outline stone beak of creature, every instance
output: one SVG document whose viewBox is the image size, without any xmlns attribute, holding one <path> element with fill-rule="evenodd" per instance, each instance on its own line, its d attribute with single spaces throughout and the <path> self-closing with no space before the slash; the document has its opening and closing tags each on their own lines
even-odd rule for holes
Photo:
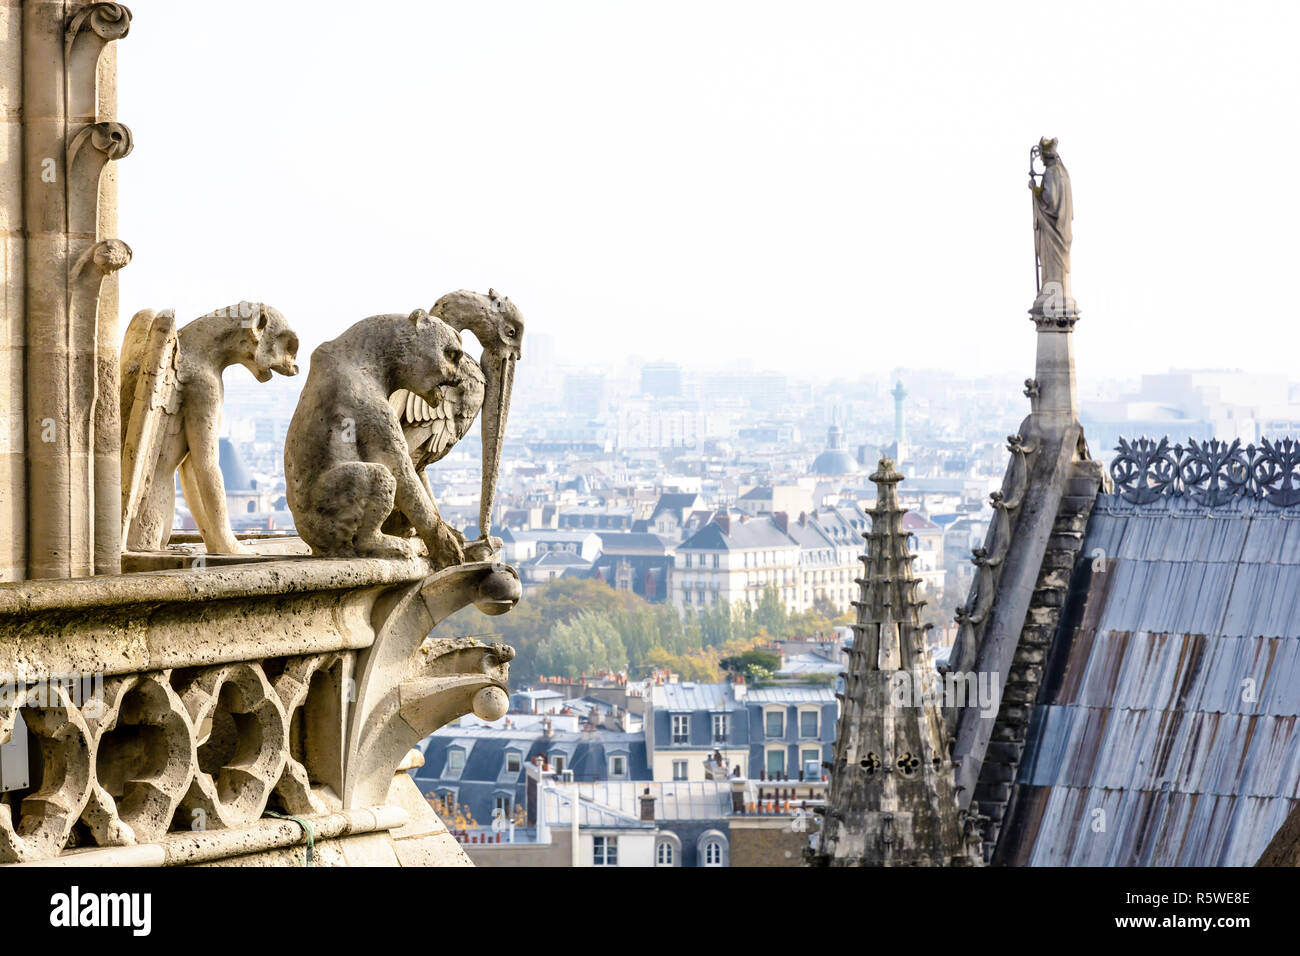
<svg viewBox="0 0 1300 956">
<path fill-rule="evenodd" d="M 482 478 L 479 526 L 483 537 L 490 535 L 490 522 L 497 478 L 499 472 L 517 355 L 516 351 L 496 347 L 495 343 L 485 349 L 481 361 L 485 381 L 483 406 L 481 412 L 482 454 Z"/>
<path fill-rule="evenodd" d="M 480 365 L 484 378 L 484 397 L 481 409 L 482 459 L 482 481 L 479 525 L 483 539 L 490 537 L 490 521 L 500 463 L 516 363 L 521 358 L 524 323 L 518 310 L 508 299 L 491 290 L 486 296 L 465 290 L 461 290 L 443 295 L 431 308 L 431 314 L 448 322 L 454 329 L 471 331 L 483 347 Z"/>
</svg>

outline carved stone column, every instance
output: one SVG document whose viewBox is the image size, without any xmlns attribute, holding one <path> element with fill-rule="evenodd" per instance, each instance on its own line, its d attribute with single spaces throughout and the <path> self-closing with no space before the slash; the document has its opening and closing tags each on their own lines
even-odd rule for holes
<svg viewBox="0 0 1300 956">
<path fill-rule="evenodd" d="M 121 553 L 120 405 L 116 399 L 120 391 L 119 354 L 122 336 L 119 326 L 119 281 L 115 270 L 102 276 L 97 311 L 97 393 L 105 398 L 96 403 L 94 423 L 95 539 L 95 570 L 97 574 L 120 573 Z M 99 59 L 97 91 L 97 117 L 102 122 L 115 122 L 117 117 L 116 44 L 108 43 Z M 117 163 L 108 163 L 101 174 L 99 194 L 99 217 L 97 235 L 101 241 L 117 236 Z"/>
<path fill-rule="evenodd" d="M 26 462 L 24 442 L 25 405 L 24 234 L 23 191 L 22 66 L 21 5 L 9 3 L 0 5 L 0 153 L 0 273 L 3 277 L 3 296 L 0 300 L 0 582 L 22 580 L 26 575 Z"/>
<path fill-rule="evenodd" d="M 106 163 L 131 151 L 130 131 L 120 124 L 98 117 L 100 57 L 108 43 L 127 34 L 130 11 L 116 3 L 77 4 L 56 0 L 26 0 L 23 19 L 24 111 L 24 188 L 27 225 L 26 290 L 27 401 L 26 442 L 29 485 L 42 491 L 28 500 L 29 577 L 76 577 L 119 568 L 120 516 L 98 538 L 100 557 L 97 563 L 95 451 L 104 456 L 104 421 L 96 406 L 116 398 L 116 387 L 101 393 L 101 343 L 111 338 L 111 356 L 116 350 L 116 320 L 101 338 L 99 297 L 102 279 L 129 261 L 129 248 L 103 233 L 100 181 Z M 120 494 L 111 494 L 100 510 L 120 507 Z M 115 481 L 120 469 L 113 464 L 108 481 Z"/>
<path fill-rule="evenodd" d="M 1077 420 L 1078 403 L 1073 351 L 1073 330 L 1079 314 L 1075 311 L 1067 314 L 1052 315 L 1032 314 L 1037 333 L 1035 384 L 1037 393 L 1034 408 L 1041 427 L 1059 434 Z"/>
</svg>

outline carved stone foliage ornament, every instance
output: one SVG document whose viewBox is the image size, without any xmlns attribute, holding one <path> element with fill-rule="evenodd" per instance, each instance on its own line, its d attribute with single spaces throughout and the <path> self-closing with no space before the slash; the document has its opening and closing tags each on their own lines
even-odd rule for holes
<svg viewBox="0 0 1300 956">
<path fill-rule="evenodd" d="M 990 500 L 994 513 L 983 547 L 973 549 L 971 561 L 976 567 L 975 577 L 966 603 L 958 607 L 955 618 L 960 628 L 945 671 L 958 672 L 969 670 L 973 665 L 978 647 L 980 631 L 992 607 L 1003 562 L 1010 547 L 1021 506 L 1028 486 L 1030 469 L 1038 449 L 1035 440 L 1018 434 L 1008 436 L 1007 443 L 1010 458 L 1002 489 L 991 493 Z M 1022 430 L 1030 432 L 1027 422 Z"/>
<path fill-rule="evenodd" d="M 1198 504 L 1209 507 L 1221 506 L 1236 498 L 1260 498 L 1280 507 L 1300 506 L 1300 441 L 1290 438 L 1274 441 L 1262 438 L 1259 445 L 1249 444 L 1244 447 L 1235 439 L 1230 443 L 1215 439 L 1170 445 L 1168 438 L 1154 439 L 1143 437 L 1132 441 L 1120 438 L 1110 469 L 1116 492 L 1127 501 L 1137 504 L 1150 503 L 1164 496 L 1189 498 Z"/>
</svg>

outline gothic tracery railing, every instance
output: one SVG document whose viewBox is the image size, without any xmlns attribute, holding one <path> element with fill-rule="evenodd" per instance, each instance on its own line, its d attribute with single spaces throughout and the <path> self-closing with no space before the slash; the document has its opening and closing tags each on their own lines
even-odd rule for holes
<svg viewBox="0 0 1300 956">
<path fill-rule="evenodd" d="M 490 614 L 514 606 L 520 590 L 514 570 L 492 562 L 470 563 L 430 574 L 421 562 L 307 559 L 197 571 L 140 573 L 101 580 L 87 607 L 71 607 L 70 596 L 80 581 L 29 582 L 0 588 L 0 696 L 0 745 L 22 743 L 31 773 L 20 780 L 0 779 L 0 864 L 49 860 L 68 850 L 159 845 L 194 832 L 247 831 L 269 811 L 312 817 L 382 805 L 401 759 L 421 737 L 466 712 L 491 720 L 504 714 L 511 647 L 431 634 L 448 615 L 471 603 Z M 56 638 L 99 667 L 60 673 L 60 660 L 43 651 L 42 637 Z M 304 654 L 269 650 L 288 630 Z M 276 611 L 263 621 L 251 611 L 270 606 Z"/>
<path fill-rule="evenodd" d="M 1200 505 L 1214 507 L 1226 504 L 1235 498 L 1260 498 L 1280 507 L 1300 506 L 1300 441 L 1290 438 L 1277 440 L 1261 439 L 1260 443 L 1243 446 L 1237 438 L 1230 442 L 1215 439 L 1170 445 L 1168 438 L 1154 439 L 1143 437 L 1130 441 L 1120 438 L 1110 469 L 1116 492 L 1127 501 L 1137 504 L 1150 503 L 1164 496 L 1189 498 Z"/>
</svg>

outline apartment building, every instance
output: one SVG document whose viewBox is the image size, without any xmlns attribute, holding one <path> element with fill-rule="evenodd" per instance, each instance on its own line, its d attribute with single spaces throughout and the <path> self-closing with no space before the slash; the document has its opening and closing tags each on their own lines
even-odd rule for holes
<svg viewBox="0 0 1300 956">
<path fill-rule="evenodd" d="M 646 754 L 652 780 L 711 780 L 719 770 L 745 778 L 800 780 L 800 774 L 820 776 L 820 761 L 829 759 L 839 707 L 831 687 L 780 685 L 751 689 L 743 682 L 723 683 L 682 682 L 651 685 L 644 727 Z"/>
<path fill-rule="evenodd" d="M 865 525 L 867 518 L 855 507 L 857 518 L 847 509 L 823 509 L 824 513 L 803 513 L 793 520 L 784 512 L 756 516 L 719 514 L 678 547 L 672 569 L 672 603 L 682 611 L 745 603 L 755 607 L 768 587 L 774 588 L 792 613 L 810 609 L 818 597 L 828 598 L 840 612 L 847 609 L 855 594 L 853 582 L 859 571 L 862 542 L 852 536 L 853 522 Z"/>
</svg>

